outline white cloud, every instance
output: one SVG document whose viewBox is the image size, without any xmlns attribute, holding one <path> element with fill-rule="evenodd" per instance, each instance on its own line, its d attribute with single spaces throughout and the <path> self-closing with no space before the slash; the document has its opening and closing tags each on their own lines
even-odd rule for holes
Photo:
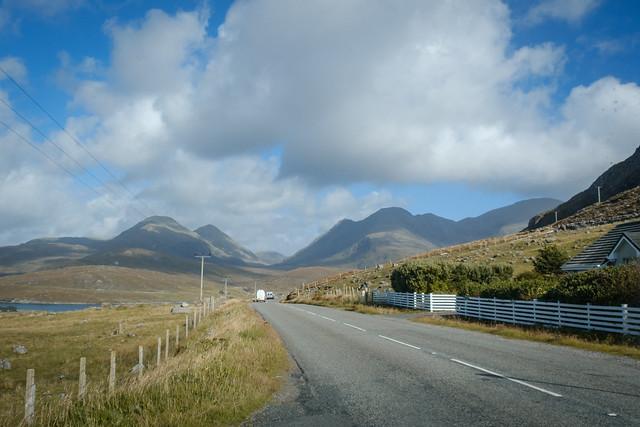
<svg viewBox="0 0 640 427">
<path fill-rule="evenodd" d="M 534 25 L 548 19 L 562 20 L 574 24 L 579 22 L 589 13 L 599 6 L 601 0 L 543 0 L 530 9 L 525 20 L 530 24 Z"/>
<path fill-rule="evenodd" d="M 465 182 L 487 188 L 527 194 L 565 196 L 585 186 L 611 163 L 630 155 L 638 142 L 639 86 L 607 77 L 574 89 L 566 99 L 558 101 L 554 89 L 566 60 L 564 48 L 550 43 L 512 48 L 509 8 L 497 0 L 436 2 L 410 1 L 395 3 L 364 1 L 271 2 L 256 0 L 234 3 L 216 38 L 207 35 L 207 10 L 170 14 L 154 10 L 135 23 L 108 22 L 106 32 L 113 41 L 110 62 L 101 66 L 62 58 L 72 77 L 72 105 L 87 114 L 68 119 L 69 128 L 81 135 L 99 158 L 123 174 L 126 183 L 159 213 L 168 214 L 191 227 L 211 222 L 254 249 L 272 248 L 291 253 L 342 217 L 361 218 L 380 207 L 404 203 L 384 191 L 355 196 L 350 184 Z M 134 222 L 134 212 L 108 214 L 107 230 Z M 89 230 L 101 215 L 94 210 L 79 230 Z M 86 196 L 76 203 L 68 202 L 68 210 L 81 210 Z M 54 135 L 71 150 L 77 150 L 61 135 Z M 282 156 L 264 155 L 275 150 Z"/>
<path fill-rule="evenodd" d="M 70 10 L 76 9 L 86 4 L 85 0 L 5 0 L 3 4 L 5 8 L 16 9 L 23 9 L 33 13 L 47 17 L 52 17 Z"/>
<path fill-rule="evenodd" d="M 0 67 L 6 71 L 9 75 L 17 81 L 21 83 L 25 82 L 27 78 L 27 71 L 25 66 L 21 59 L 19 58 L 9 56 L 0 59 Z M 0 73 L 0 81 L 1 81 L 7 78 L 4 73 Z"/>
</svg>

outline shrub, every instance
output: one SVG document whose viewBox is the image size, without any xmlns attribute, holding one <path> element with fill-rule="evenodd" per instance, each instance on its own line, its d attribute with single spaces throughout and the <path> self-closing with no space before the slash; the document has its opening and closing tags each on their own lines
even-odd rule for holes
<svg viewBox="0 0 640 427">
<path fill-rule="evenodd" d="M 490 266 L 480 265 L 438 263 L 423 263 L 415 262 L 404 264 L 393 270 L 391 277 L 392 288 L 398 292 L 418 292 L 422 293 L 437 292 L 455 292 L 460 293 L 461 289 L 465 292 L 479 292 L 479 288 L 472 284 L 486 284 L 496 280 L 509 280 L 513 273 L 513 268 L 508 265 L 494 265 Z"/>
<path fill-rule="evenodd" d="M 558 300 L 569 303 L 584 304 L 589 303 L 601 305 L 616 305 L 625 303 L 634 306 L 640 306 L 640 267 L 637 264 L 617 267 L 610 267 L 562 276 L 557 286 L 551 289 L 543 297 L 548 300 Z"/>
<path fill-rule="evenodd" d="M 539 250 L 537 255 L 533 262 L 535 271 L 541 274 L 557 274 L 561 273 L 561 267 L 569 258 L 566 252 L 562 250 L 555 245 L 546 245 Z"/>
<path fill-rule="evenodd" d="M 557 285 L 557 281 L 552 279 L 539 277 L 534 279 L 522 280 L 503 280 L 494 282 L 483 288 L 479 296 L 489 298 L 495 297 L 502 299 L 527 300 L 531 300 L 541 298 L 552 288 Z"/>
</svg>

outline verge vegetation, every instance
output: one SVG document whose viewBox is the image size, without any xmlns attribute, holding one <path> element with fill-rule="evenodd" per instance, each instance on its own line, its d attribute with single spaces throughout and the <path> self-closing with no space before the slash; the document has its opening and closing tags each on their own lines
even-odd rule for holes
<svg viewBox="0 0 640 427">
<path fill-rule="evenodd" d="M 480 321 L 476 319 L 467 319 L 451 316 L 443 317 L 437 316 L 435 317 L 417 317 L 412 320 L 416 322 L 439 326 L 451 327 L 492 334 L 511 339 L 518 339 L 572 347 L 584 350 L 602 352 L 615 355 L 631 357 L 640 360 L 640 340 L 636 337 L 614 334 L 600 333 L 592 331 L 579 331 L 557 330 L 539 327 L 523 327 Z"/>
<path fill-rule="evenodd" d="M 277 334 L 245 302 L 231 301 L 203 319 L 197 329 L 190 331 L 189 340 L 184 340 L 184 315 L 170 315 L 167 306 L 137 306 L 57 314 L 1 314 L 0 320 L 4 326 L 0 331 L 0 354 L 11 359 L 14 367 L 0 376 L 0 425 L 18 426 L 24 411 L 24 376 L 27 368 L 34 368 L 37 388 L 35 425 L 95 426 L 102 425 L 142 426 L 147 425 L 221 425 L 238 424 L 267 402 L 280 385 L 280 376 L 288 366 L 286 352 Z M 174 338 L 176 324 L 181 326 L 181 346 L 177 349 L 171 346 L 171 356 L 155 368 L 155 346 L 157 337 L 164 337 L 167 328 Z M 106 394 L 110 348 L 118 353 L 118 382 L 114 394 Z M 77 400 L 78 362 L 81 355 L 87 358 L 88 391 L 83 401 Z M 137 348 L 139 344 L 145 346 L 145 375 L 140 379 L 128 372 L 137 362 Z M 29 351 L 23 355 L 12 354 L 13 344 L 23 344 Z M 119 321 L 125 319 L 124 335 L 114 335 Z"/>
</svg>

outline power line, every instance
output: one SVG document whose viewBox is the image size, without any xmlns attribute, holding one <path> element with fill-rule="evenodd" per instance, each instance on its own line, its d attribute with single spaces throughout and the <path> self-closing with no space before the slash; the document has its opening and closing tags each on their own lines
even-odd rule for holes
<svg viewBox="0 0 640 427">
<path fill-rule="evenodd" d="M 73 178 L 88 188 L 94 193 L 100 197 L 104 195 L 71 171 L 63 165 L 58 162 L 53 158 L 49 155 L 37 145 L 21 134 L 4 121 L 0 120 L 0 125 L 4 126 L 7 130 L 11 132 L 15 135 L 21 140 L 26 143 L 41 154 L 51 162 L 58 167 L 68 174 Z M 108 203 L 112 203 L 106 199 Z"/>
<path fill-rule="evenodd" d="M 127 186 L 108 168 L 83 144 L 72 134 L 51 114 L 21 85 L 0 65 L 0 71 L 32 102 L 59 128 L 77 145 L 83 149 L 111 178 L 117 182 L 132 199 L 137 201 L 145 207 L 150 214 L 153 214 L 153 210 L 143 200 L 137 199 Z"/>
<path fill-rule="evenodd" d="M 79 168 L 94 179 L 94 180 L 108 190 L 109 188 L 108 184 L 104 182 L 92 172 L 86 168 L 77 160 L 59 145 L 52 140 L 28 119 L 2 98 L 0 98 L 0 103 L 4 104 L 9 109 L 32 128 L 36 132 L 65 155 L 69 159 Z M 133 206 L 132 207 L 140 216 L 145 217 L 145 216 L 137 207 Z"/>
</svg>

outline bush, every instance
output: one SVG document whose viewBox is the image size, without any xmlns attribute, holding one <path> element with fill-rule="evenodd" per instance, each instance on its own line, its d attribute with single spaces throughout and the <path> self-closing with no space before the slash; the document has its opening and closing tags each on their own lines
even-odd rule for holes
<svg viewBox="0 0 640 427">
<path fill-rule="evenodd" d="M 537 255 L 533 262 L 535 271 L 540 274 L 548 275 L 551 274 L 558 274 L 562 272 L 561 267 L 569 258 L 566 252 L 560 249 L 555 245 L 546 245 L 539 250 Z"/>
<path fill-rule="evenodd" d="M 391 277 L 392 288 L 398 292 L 417 292 L 421 293 L 440 292 L 456 292 L 462 295 L 459 291 L 468 292 L 479 292 L 478 284 L 487 284 L 497 280 L 509 280 L 513 273 L 513 268 L 508 265 L 494 265 L 490 266 L 480 265 L 438 263 L 423 263 L 415 262 L 404 264 L 393 270 Z"/>
<path fill-rule="evenodd" d="M 640 266 L 636 264 L 617 267 L 610 267 L 562 276 L 557 286 L 551 289 L 545 294 L 544 299 L 551 300 L 558 300 L 569 303 L 582 304 L 590 303 L 600 305 L 611 305 L 628 304 L 632 306 L 640 306 Z"/>
<path fill-rule="evenodd" d="M 551 289 L 557 285 L 557 281 L 547 278 L 541 278 L 537 278 L 524 280 L 524 279 L 514 281 L 508 280 L 496 281 L 483 288 L 480 293 L 480 297 L 491 298 L 495 297 L 500 299 L 531 300 L 541 298 Z"/>
</svg>

